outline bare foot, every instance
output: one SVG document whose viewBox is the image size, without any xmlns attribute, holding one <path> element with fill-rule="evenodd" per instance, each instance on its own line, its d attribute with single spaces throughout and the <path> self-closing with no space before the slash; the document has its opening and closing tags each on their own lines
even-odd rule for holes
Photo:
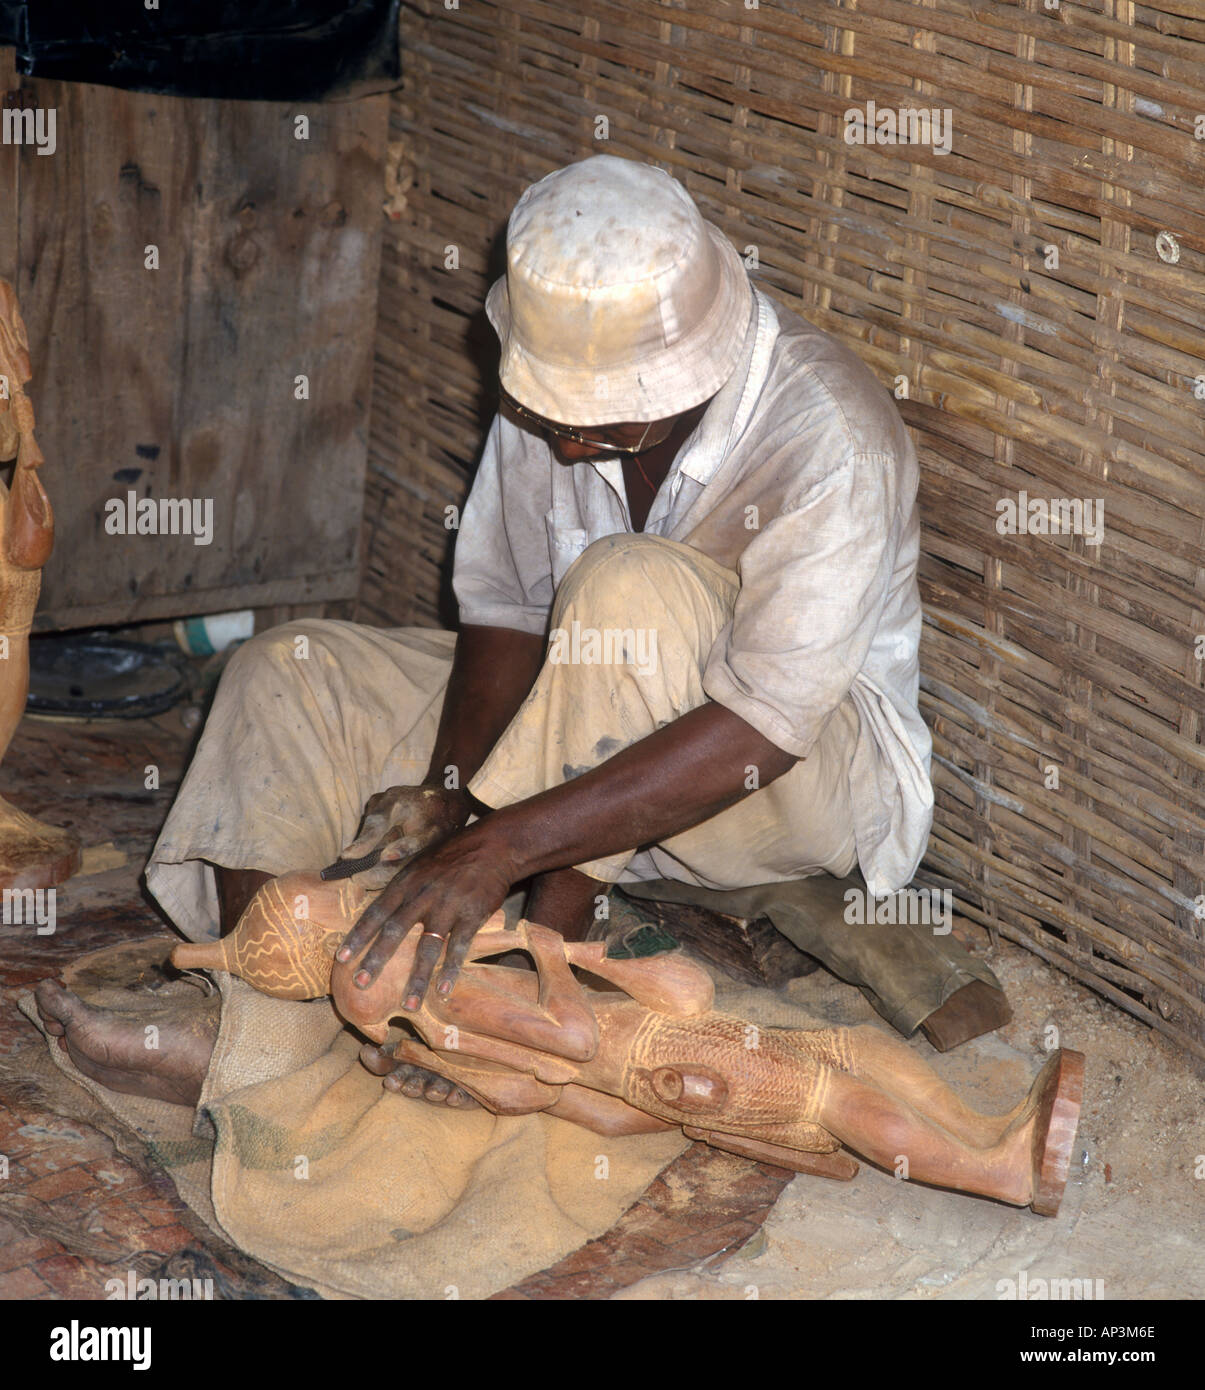
<svg viewBox="0 0 1205 1390">
<path fill-rule="evenodd" d="M 375 1075 L 383 1077 L 383 1086 L 390 1091 L 414 1098 L 421 1098 L 435 1104 L 443 1104 L 453 1108 L 479 1108 L 479 1103 L 465 1091 L 444 1077 L 411 1064 L 399 1063 L 385 1048 L 366 1043 L 360 1050 L 360 1058 L 365 1067 Z"/>
<path fill-rule="evenodd" d="M 92 1007 L 51 979 L 39 983 L 34 993 L 39 1015 L 49 1035 L 56 1037 L 78 1070 L 109 1090 L 190 1106 L 197 1104 L 217 1036 L 220 1004 L 215 997 L 212 1008 L 192 1015 L 188 1020 L 154 1019 L 158 1034 L 148 1034 L 146 1021 Z M 148 1047 L 149 1038 L 155 1038 L 157 1047 Z"/>
</svg>

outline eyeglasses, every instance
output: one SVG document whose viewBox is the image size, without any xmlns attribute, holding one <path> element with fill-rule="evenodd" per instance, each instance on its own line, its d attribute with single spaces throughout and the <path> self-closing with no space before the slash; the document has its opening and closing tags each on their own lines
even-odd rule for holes
<svg viewBox="0 0 1205 1390">
<path fill-rule="evenodd" d="M 672 431 L 673 423 L 660 438 L 649 443 L 648 436 L 654 422 L 649 422 L 637 445 L 625 446 L 616 444 L 609 440 L 593 439 L 572 428 L 553 423 L 524 407 L 504 390 L 500 390 L 501 401 L 519 418 L 530 423 L 540 430 L 571 442 L 617 454 L 636 455 L 665 441 Z"/>
</svg>

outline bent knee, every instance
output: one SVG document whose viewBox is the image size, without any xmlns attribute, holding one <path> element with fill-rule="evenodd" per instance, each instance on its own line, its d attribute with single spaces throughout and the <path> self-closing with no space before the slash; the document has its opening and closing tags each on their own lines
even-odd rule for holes
<svg viewBox="0 0 1205 1390">
<path fill-rule="evenodd" d="M 334 619 L 295 619 L 273 627 L 241 644 L 230 656 L 226 670 L 244 672 L 264 666 L 279 667 L 282 663 L 303 661 L 318 653 L 337 656 L 341 641 L 340 629 L 348 625 Z"/>
<path fill-rule="evenodd" d="M 610 579 L 660 563 L 682 563 L 676 552 L 679 547 L 659 537 L 641 534 L 619 533 L 603 537 L 591 543 L 574 562 L 564 576 L 562 586 L 572 583 L 583 584 L 600 575 L 605 575 Z"/>
<path fill-rule="evenodd" d="M 643 606 L 663 603 L 687 592 L 700 593 L 717 588 L 717 577 L 726 573 L 700 552 L 678 542 L 647 535 L 618 534 L 604 537 L 590 544 L 567 571 L 557 591 L 557 610 L 570 603 L 594 613 L 634 614 Z"/>
</svg>

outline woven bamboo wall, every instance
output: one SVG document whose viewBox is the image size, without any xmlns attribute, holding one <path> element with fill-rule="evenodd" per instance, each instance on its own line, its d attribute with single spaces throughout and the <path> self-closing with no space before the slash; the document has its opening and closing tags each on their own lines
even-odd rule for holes
<svg viewBox="0 0 1205 1390">
<path fill-rule="evenodd" d="M 1205 14 L 1197 0 L 1004 4 L 798 1 L 747 8 L 738 0 L 583 0 L 572 15 L 553 3 L 419 0 L 402 20 L 408 78 L 393 107 L 393 216 L 383 270 L 360 618 L 381 623 L 450 621 L 439 605 L 447 507 L 462 500 L 487 411 L 494 358 L 481 307 L 509 207 L 527 184 L 559 165 L 601 151 L 660 162 L 741 248 L 756 247 L 761 285 L 855 347 L 887 386 L 903 378 L 901 409 L 915 432 L 923 464 L 923 709 L 934 730 L 937 817 L 923 878 L 954 889 L 960 911 L 1030 948 L 1205 1058 L 1205 923 L 1193 906 L 1205 892 L 1205 401 L 1193 396 L 1197 377 L 1205 388 L 1205 138 Z M 1105 542 L 1095 548 L 1081 535 L 997 534 L 997 503 L 1025 490 L 1031 498 L 1104 499 Z M 953 148 L 845 144 L 843 112 L 866 105 L 951 110 Z"/>
</svg>

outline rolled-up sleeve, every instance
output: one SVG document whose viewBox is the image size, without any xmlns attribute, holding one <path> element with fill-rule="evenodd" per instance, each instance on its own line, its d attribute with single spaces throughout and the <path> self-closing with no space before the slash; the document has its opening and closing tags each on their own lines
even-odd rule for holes
<svg viewBox="0 0 1205 1390">
<path fill-rule="evenodd" d="M 554 592 L 544 516 L 551 502 L 551 482 L 547 449 L 531 449 L 521 431 L 500 416 L 496 416 L 489 432 L 474 483 L 464 507 L 454 557 L 453 585 L 462 624 L 501 627 L 539 634 L 545 630 Z"/>
<path fill-rule="evenodd" d="M 705 667 L 703 685 L 709 697 L 733 711 L 780 748 L 797 757 L 806 756 L 857 677 L 873 641 L 888 594 L 895 558 L 891 542 L 896 501 L 896 465 L 891 454 L 863 453 L 848 456 L 775 517 L 745 549 L 738 564 L 741 585 L 732 620 L 715 642 Z"/>
</svg>

